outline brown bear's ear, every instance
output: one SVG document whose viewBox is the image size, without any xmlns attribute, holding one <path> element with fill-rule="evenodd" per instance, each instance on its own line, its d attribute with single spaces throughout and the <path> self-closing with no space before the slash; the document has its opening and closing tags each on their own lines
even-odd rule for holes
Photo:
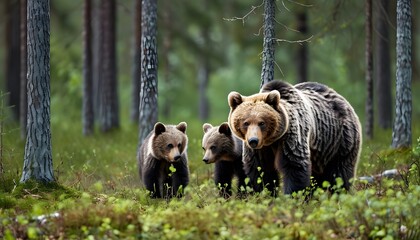
<svg viewBox="0 0 420 240">
<path fill-rule="evenodd" d="M 280 93 L 276 90 L 274 90 L 269 92 L 265 100 L 265 102 L 271 106 L 275 109 L 277 110 L 280 102 Z"/>
<path fill-rule="evenodd" d="M 229 105 L 233 111 L 238 105 L 240 105 L 243 101 L 243 99 L 241 94 L 237 92 L 233 91 L 229 93 L 228 97 L 228 101 Z"/>
<path fill-rule="evenodd" d="M 231 136 L 231 134 L 232 134 L 230 129 L 228 123 L 225 122 L 223 123 L 219 126 L 219 133 L 223 134 L 227 136 Z"/>
<path fill-rule="evenodd" d="M 176 128 L 185 134 L 187 127 L 187 123 L 185 122 L 180 122 L 176 127 Z"/>
<path fill-rule="evenodd" d="M 203 129 L 204 133 L 206 133 L 212 128 L 214 127 L 210 124 L 208 123 L 204 123 L 206 124 L 203 124 Z"/>
<path fill-rule="evenodd" d="M 156 135 L 158 135 L 166 131 L 166 128 L 164 124 L 160 122 L 157 122 L 154 127 L 155 136 Z"/>
</svg>

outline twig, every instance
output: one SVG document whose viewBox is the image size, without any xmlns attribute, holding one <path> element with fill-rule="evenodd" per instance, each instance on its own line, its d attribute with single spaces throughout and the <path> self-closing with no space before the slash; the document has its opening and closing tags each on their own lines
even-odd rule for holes
<svg viewBox="0 0 420 240">
<path fill-rule="evenodd" d="M 310 42 L 313 37 L 313 35 L 309 37 L 309 38 L 301 40 L 294 40 L 278 39 L 272 39 L 278 43 L 282 42 L 293 43 L 297 43 L 301 45 L 306 42 Z"/>
<path fill-rule="evenodd" d="M 232 21 L 241 20 L 244 26 L 246 18 L 252 13 L 255 13 L 255 10 L 261 7 L 264 3 L 263 1 L 260 5 L 256 6 L 252 6 L 250 11 L 242 17 L 225 18 L 223 18 L 223 20 L 230 21 Z"/>
</svg>

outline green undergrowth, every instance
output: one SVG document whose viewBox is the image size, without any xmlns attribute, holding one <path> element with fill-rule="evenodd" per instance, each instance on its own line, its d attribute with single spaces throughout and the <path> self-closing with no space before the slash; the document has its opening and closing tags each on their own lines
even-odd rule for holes
<svg viewBox="0 0 420 240">
<path fill-rule="evenodd" d="M 310 200 L 302 193 L 291 196 L 280 194 L 275 199 L 266 192 L 259 194 L 250 193 L 242 198 L 233 197 L 229 199 L 220 198 L 212 177 L 214 166 L 202 163 L 201 137 L 202 131 L 200 122 L 189 121 L 187 131 L 189 138 L 188 153 L 190 169 L 190 184 L 186 189 L 185 196 L 178 199 L 151 199 L 140 183 L 136 163 L 136 155 L 138 131 L 134 124 L 123 124 L 121 129 L 105 134 L 97 133 L 88 137 L 82 137 L 80 124 L 70 124 L 52 123 L 54 173 L 58 183 L 46 184 L 31 182 L 19 184 L 23 160 L 24 141 L 19 139 L 17 127 L 12 124 L 6 126 L 3 142 L 2 166 L 4 171 L 0 177 L 0 238 L 5 239 L 220 239 L 420 239 L 420 142 L 414 139 L 412 149 L 394 150 L 389 148 L 390 131 L 376 131 L 374 140 L 364 140 L 357 176 L 373 176 L 374 181 L 356 180 L 350 193 L 332 194 L 321 189 L 316 189 Z M 398 174 L 390 178 L 377 176 L 388 169 L 397 169 Z M 415 128 L 412 135 L 420 137 L 420 130 Z M 180 121 L 169 122 L 175 124 Z"/>
</svg>

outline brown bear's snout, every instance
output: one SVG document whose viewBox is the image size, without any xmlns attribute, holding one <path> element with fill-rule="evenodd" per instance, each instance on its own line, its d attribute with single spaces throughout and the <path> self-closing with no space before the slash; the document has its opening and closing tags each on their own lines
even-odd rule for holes
<svg viewBox="0 0 420 240">
<path fill-rule="evenodd" d="M 256 148 L 258 146 L 259 140 L 257 137 L 253 137 L 249 139 L 248 140 L 248 145 L 252 148 Z"/>
<path fill-rule="evenodd" d="M 175 155 L 174 158 L 175 163 L 176 162 L 180 160 L 181 156 L 182 155 Z"/>
<path fill-rule="evenodd" d="M 209 164 L 209 159 L 207 158 L 203 158 L 203 162 L 207 164 Z"/>
</svg>

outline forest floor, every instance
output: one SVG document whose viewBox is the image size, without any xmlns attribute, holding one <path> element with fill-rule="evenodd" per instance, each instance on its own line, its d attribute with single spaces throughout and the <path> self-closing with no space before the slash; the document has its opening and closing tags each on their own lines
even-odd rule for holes
<svg viewBox="0 0 420 240">
<path fill-rule="evenodd" d="M 5 123 L 2 139 L 1 165 L 5 171 L 0 176 L 0 239 L 34 239 L 45 238 L 58 239 L 258 239 L 420 239 L 420 140 L 414 141 L 412 149 L 400 150 L 390 150 L 391 131 L 376 131 L 374 141 L 364 141 L 357 176 L 372 176 L 390 169 L 398 169 L 393 178 L 375 177 L 373 182 L 356 180 L 350 193 L 331 194 L 319 188 L 308 202 L 302 193 L 291 196 L 280 195 L 274 199 L 266 192 L 248 195 L 241 199 L 234 197 L 228 199 L 220 198 L 212 178 L 213 165 L 202 164 L 201 134 L 201 122 L 188 122 L 190 178 L 190 184 L 186 189 L 185 196 L 179 199 L 150 199 L 140 183 L 136 167 L 137 129 L 136 124 L 125 124 L 118 130 L 105 134 L 97 133 L 93 136 L 82 137 L 80 124 L 69 121 L 58 121 L 52 118 L 52 136 L 54 171 L 57 183 L 46 185 L 33 182 L 18 184 L 21 174 L 25 140 L 20 140 L 18 127 L 10 123 Z M 420 129 L 414 129 L 413 136 L 420 136 Z"/>
</svg>

